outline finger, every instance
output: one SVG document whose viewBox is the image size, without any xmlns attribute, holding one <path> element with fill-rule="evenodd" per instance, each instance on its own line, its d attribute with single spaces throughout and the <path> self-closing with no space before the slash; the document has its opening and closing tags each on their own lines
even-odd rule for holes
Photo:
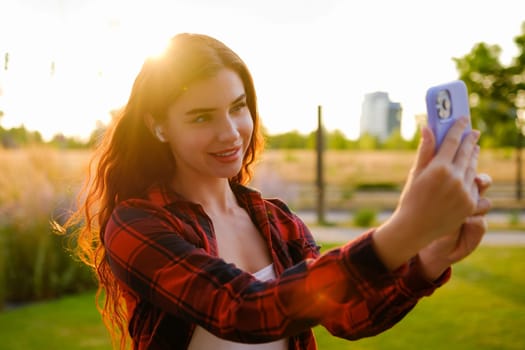
<svg viewBox="0 0 525 350">
<path fill-rule="evenodd" d="M 480 149 L 478 145 L 474 145 L 469 162 L 467 163 L 467 167 L 465 173 L 465 181 L 468 183 L 472 183 L 476 189 L 477 191 L 478 189 L 478 184 L 475 180 L 475 179 L 477 175 L 477 168 L 479 156 L 479 153 Z"/>
<path fill-rule="evenodd" d="M 435 149 L 435 139 L 433 133 L 427 126 L 423 126 L 421 130 L 421 139 L 419 144 L 417 153 L 414 167 L 414 171 L 419 171 L 427 166 L 432 159 L 434 155 Z"/>
<path fill-rule="evenodd" d="M 478 161 L 479 151 L 479 146 L 475 145 L 472 155 L 471 159 L 465 173 L 464 183 L 469 187 L 468 189 L 470 193 L 471 197 L 474 201 L 473 204 L 477 203 L 480 195 L 478 185 L 475 180 Z"/>
<path fill-rule="evenodd" d="M 484 235 L 488 229 L 488 225 L 486 217 L 482 216 L 472 216 L 468 217 L 463 225 L 461 235 L 462 233 L 462 241 L 465 247 L 468 252 L 472 252 L 480 243 Z"/>
<path fill-rule="evenodd" d="M 492 179 L 489 174 L 484 173 L 476 175 L 475 180 L 478 187 L 478 192 L 479 190 L 480 195 L 483 195 L 488 189 L 492 184 Z"/>
<path fill-rule="evenodd" d="M 463 226 L 467 226 L 465 231 L 467 231 L 472 234 L 472 233 L 480 235 L 482 235 L 487 232 L 488 228 L 488 222 L 486 216 L 482 215 L 475 215 L 467 218 Z"/>
<path fill-rule="evenodd" d="M 461 143 L 461 138 L 464 131 L 468 124 L 469 119 L 465 115 L 456 121 L 450 128 L 447 133 L 435 157 L 443 161 L 448 162 L 452 161 Z"/>
<path fill-rule="evenodd" d="M 492 203 L 488 198 L 484 197 L 480 197 L 478 200 L 477 205 L 475 211 L 472 215 L 484 215 L 488 213 L 492 207 Z"/>
<path fill-rule="evenodd" d="M 475 144 L 479 138 L 480 134 L 478 130 L 472 130 L 463 140 L 454 158 L 454 163 L 457 167 L 458 171 L 467 171 L 471 163 L 471 158 L 479 152 L 479 146 Z M 474 173 L 471 179 L 474 181 L 475 173 Z"/>
</svg>

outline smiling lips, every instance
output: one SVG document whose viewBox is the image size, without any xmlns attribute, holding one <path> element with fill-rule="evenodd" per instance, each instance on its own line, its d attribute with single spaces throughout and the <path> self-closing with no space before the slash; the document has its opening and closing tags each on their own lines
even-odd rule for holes
<svg viewBox="0 0 525 350">
<path fill-rule="evenodd" d="M 209 153 L 217 159 L 222 162 L 229 162 L 237 160 L 239 155 L 239 151 L 241 150 L 241 147 L 235 147 L 237 148 L 233 148 L 214 153 Z"/>
</svg>

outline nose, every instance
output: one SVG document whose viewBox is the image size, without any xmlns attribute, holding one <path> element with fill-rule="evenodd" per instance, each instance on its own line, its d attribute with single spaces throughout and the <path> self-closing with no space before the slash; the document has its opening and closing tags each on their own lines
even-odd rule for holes
<svg viewBox="0 0 525 350">
<path fill-rule="evenodd" d="M 230 115 L 225 115 L 221 120 L 218 127 L 218 137 L 219 141 L 224 142 L 234 141 L 238 139 L 240 135 L 237 124 L 234 117 L 233 119 Z"/>
</svg>

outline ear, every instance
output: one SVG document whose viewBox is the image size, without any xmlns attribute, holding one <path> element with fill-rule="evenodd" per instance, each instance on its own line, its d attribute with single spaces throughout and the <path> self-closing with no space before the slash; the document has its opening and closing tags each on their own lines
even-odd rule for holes
<svg viewBox="0 0 525 350">
<path fill-rule="evenodd" d="M 161 142 L 167 142 L 166 137 L 165 139 L 164 133 L 162 127 L 157 123 L 155 121 L 151 115 L 152 114 L 146 114 L 144 117 L 144 122 L 154 137 L 155 137 Z"/>
<path fill-rule="evenodd" d="M 156 125 L 158 126 L 155 126 L 155 134 L 157 138 L 159 141 L 164 143 L 167 142 L 166 138 L 164 136 L 162 127 L 160 125 Z"/>
</svg>

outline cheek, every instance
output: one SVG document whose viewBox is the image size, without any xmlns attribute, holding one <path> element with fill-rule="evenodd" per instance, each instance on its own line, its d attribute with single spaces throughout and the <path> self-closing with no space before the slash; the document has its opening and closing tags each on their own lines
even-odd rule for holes
<svg viewBox="0 0 525 350">
<path fill-rule="evenodd" d="M 203 147 L 203 142 L 204 138 L 200 135 L 196 135 L 193 133 L 187 133 L 179 135 L 170 142 L 170 146 L 173 154 L 175 158 L 186 158 L 190 157 L 196 153 L 194 152 Z"/>
<path fill-rule="evenodd" d="M 247 136 L 251 137 L 253 131 L 254 125 L 253 121 L 250 114 L 249 114 L 243 118 L 242 119 L 239 126 L 239 130 L 242 130 L 242 132 L 245 137 Z"/>
</svg>

